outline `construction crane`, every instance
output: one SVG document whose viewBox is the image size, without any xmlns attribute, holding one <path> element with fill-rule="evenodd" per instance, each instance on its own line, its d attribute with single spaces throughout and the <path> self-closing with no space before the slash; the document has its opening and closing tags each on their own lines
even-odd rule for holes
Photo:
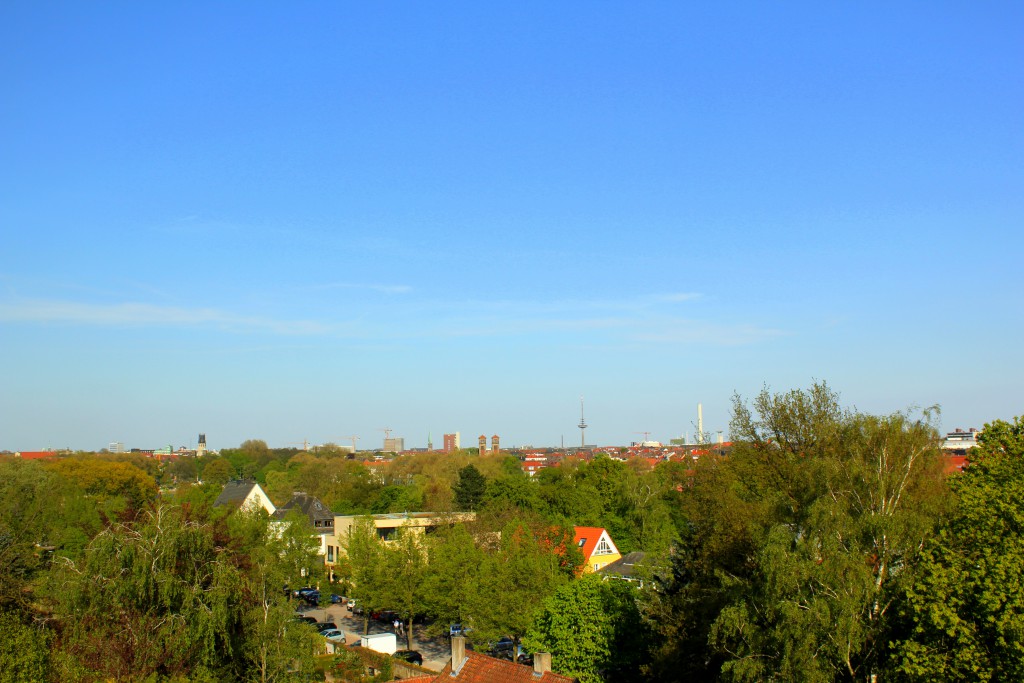
<svg viewBox="0 0 1024 683">
<path fill-rule="evenodd" d="M 351 436 L 337 437 L 340 439 L 346 439 L 351 440 L 352 448 L 351 452 L 354 454 L 357 451 L 356 442 L 360 437 L 355 435 L 349 435 Z"/>
<path fill-rule="evenodd" d="M 308 439 L 304 439 L 303 441 L 299 442 L 289 442 L 284 445 L 289 446 L 293 446 L 302 445 L 302 451 L 308 451 L 308 443 L 309 445 Z"/>
<path fill-rule="evenodd" d="M 393 430 L 390 428 L 380 428 L 376 431 L 383 431 L 384 433 L 385 446 L 386 448 L 386 443 L 389 438 L 390 438 L 390 434 Z"/>
<path fill-rule="evenodd" d="M 634 432 L 634 434 L 643 434 L 644 436 L 643 442 L 645 442 L 649 440 L 648 438 L 650 433 L 649 431 L 642 431 L 640 432 Z"/>
</svg>

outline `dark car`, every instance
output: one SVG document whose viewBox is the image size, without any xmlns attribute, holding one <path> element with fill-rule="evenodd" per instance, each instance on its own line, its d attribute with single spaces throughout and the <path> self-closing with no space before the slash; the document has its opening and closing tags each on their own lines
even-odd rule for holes
<svg viewBox="0 0 1024 683">
<path fill-rule="evenodd" d="M 517 659 L 517 662 L 524 665 L 533 666 L 534 662 L 533 655 L 524 653 L 519 655 Z"/>
<path fill-rule="evenodd" d="M 315 628 L 319 631 L 329 630 L 332 629 L 336 629 L 337 625 L 332 621 L 328 622 L 321 622 L 314 624 Z"/>
<path fill-rule="evenodd" d="M 397 650 L 392 656 L 395 658 L 414 664 L 418 666 L 422 666 L 423 660 L 421 653 L 415 650 Z"/>
<path fill-rule="evenodd" d="M 330 599 L 331 604 L 339 604 L 344 601 L 344 597 L 336 594 L 331 594 Z"/>
<path fill-rule="evenodd" d="M 491 646 L 489 653 L 492 657 L 514 661 L 515 657 L 515 644 L 513 639 L 509 637 L 503 637 Z"/>
</svg>

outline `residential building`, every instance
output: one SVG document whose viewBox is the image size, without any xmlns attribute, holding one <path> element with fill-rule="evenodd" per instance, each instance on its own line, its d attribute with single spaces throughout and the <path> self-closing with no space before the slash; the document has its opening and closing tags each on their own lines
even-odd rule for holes
<svg viewBox="0 0 1024 683">
<path fill-rule="evenodd" d="M 343 555 L 348 535 L 360 519 L 369 519 L 373 525 L 379 538 L 387 542 L 395 539 L 401 528 L 415 534 L 429 534 L 439 527 L 475 519 L 475 512 L 461 512 L 444 514 L 429 512 L 411 512 L 409 513 L 391 513 L 371 515 L 335 515 L 332 534 L 325 536 L 323 541 L 326 545 L 325 558 L 329 572 Z"/>
<path fill-rule="evenodd" d="M 645 580 L 649 580 L 653 571 L 652 566 L 645 564 L 646 552 L 631 552 L 601 568 L 598 572 L 602 577 L 623 580 L 636 583 L 642 587 Z"/>
<path fill-rule="evenodd" d="M 268 514 L 272 515 L 276 512 L 276 508 L 262 488 L 254 480 L 233 480 L 228 482 L 214 503 L 215 507 L 227 506 L 237 509 L 249 510 L 264 509 Z"/>
<path fill-rule="evenodd" d="M 334 514 L 319 499 L 304 492 L 294 492 L 289 502 L 277 509 L 273 516 L 277 520 L 284 520 L 292 510 L 298 510 L 309 520 L 312 531 L 319 539 L 319 554 L 325 557 L 325 562 L 335 562 L 335 551 L 328 539 L 333 538 L 334 528 Z"/>
<path fill-rule="evenodd" d="M 585 571 L 597 571 L 609 564 L 620 559 L 621 555 L 607 532 L 604 528 L 590 527 L 574 527 L 576 545 L 583 554 L 585 563 Z"/>
</svg>

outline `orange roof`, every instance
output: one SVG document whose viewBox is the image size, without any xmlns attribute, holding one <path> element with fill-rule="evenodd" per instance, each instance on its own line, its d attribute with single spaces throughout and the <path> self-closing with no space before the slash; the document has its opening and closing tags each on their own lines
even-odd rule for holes
<svg viewBox="0 0 1024 683">
<path fill-rule="evenodd" d="M 574 540 L 576 544 L 580 549 L 585 559 L 589 560 L 594 551 L 601 536 L 605 532 L 605 528 L 591 527 L 574 527 L 575 536 Z"/>
<path fill-rule="evenodd" d="M 467 659 L 456 674 L 452 675 L 452 664 L 451 660 L 434 680 L 439 682 L 450 681 L 476 683 L 573 683 L 575 679 L 548 671 L 539 677 L 534 675 L 533 667 L 491 657 L 471 651 L 466 651 Z"/>
<path fill-rule="evenodd" d="M 16 452 L 14 457 L 19 457 L 23 459 L 38 459 L 52 457 L 54 457 L 58 454 L 54 451 L 28 452 Z"/>
<path fill-rule="evenodd" d="M 949 474 L 957 472 L 962 472 L 967 465 L 967 460 L 966 456 L 947 456 L 944 465 L 944 473 Z"/>
</svg>

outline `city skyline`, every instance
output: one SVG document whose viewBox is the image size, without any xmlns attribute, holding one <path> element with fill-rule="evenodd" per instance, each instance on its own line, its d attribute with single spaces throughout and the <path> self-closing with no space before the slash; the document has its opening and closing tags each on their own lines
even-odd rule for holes
<svg viewBox="0 0 1024 683">
<path fill-rule="evenodd" d="M 0 10 L 7 107 L 0 109 L 0 377 L 0 449 L 100 448 L 111 442 L 154 446 L 207 432 L 215 449 L 253 438 L 278 446 L 301 441 L 381 443 L 385 424 L 416 447 L 431 433 L 501 434 L 502 444 L 569 445 L 580 440 L 579 396 L 586 398 L 586 443 L 625 443 L 643 431 L 662 441 L 693 431 L 699 402 L 708 432 L 727 431 L 731 399 L 827 382 L 847 405 L 872 414 L 940 404 L 943 431 L 1021 414 L 1024 382 L 1017 341 L 1024 336 L 1024 281 L 1017 261 L 1024 248 L 1024 112 L 1022 6 L 1010 3 L 964 6 L 679 5 L 345 6 L 316 2 L 302 8 L 266 5 L 7 5 Z"/>
</svg>

